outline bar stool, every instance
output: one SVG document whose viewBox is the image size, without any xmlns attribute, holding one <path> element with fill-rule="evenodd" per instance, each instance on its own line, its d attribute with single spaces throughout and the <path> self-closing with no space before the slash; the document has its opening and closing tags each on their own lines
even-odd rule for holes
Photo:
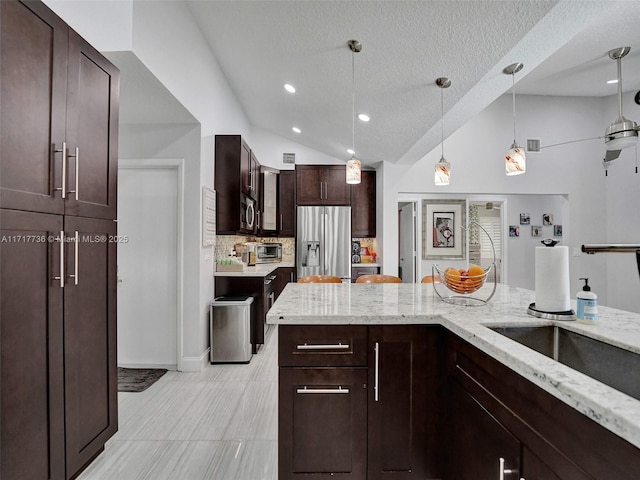
<svg viewBox="0 0 640 480">
<path fill-rule="evenodd" d="M 298 283 L 342 283 L 342 281 L 339 277 L 327 275 L 312 275 L 308 276 L 302 277 L 298 279 Z"/>
<path fill-rule="evenodd" d="M 429 275 L 431 276 L 424 276 L 421 281 L 421 283 L 442 283 L 440 278 L 437 276 Z"/>
<path fill-rule="evenodd" d="M 399 277 L 391 275 L 381 274 L 369 274 L 367 275 L 362 275 L 357 278 L 355 283 L 402 283 L 402 281 Z"/>
</svg>

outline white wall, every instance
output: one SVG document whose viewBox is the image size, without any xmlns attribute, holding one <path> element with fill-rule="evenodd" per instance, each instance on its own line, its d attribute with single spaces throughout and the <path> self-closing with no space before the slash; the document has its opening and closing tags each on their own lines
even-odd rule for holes
<svg viewBox="0 0 640 480">
<path fill-rule="evenodd" d="M 611 242 L 640 243 L 640 222 L 637 207 L 640 203 L 640 176 L 634 175 L 635 151 L 624 151 L 609 169 L 609 176 L 605 177 L 603 168 L 604 142 L 600 139 L 544 149 L 539 153 L 528 155 L 526 175 L 505 177 L 502 155 L 513 139 L 511 96 L 505 95 L 497 100 L 488 108 L 445 140 L 445 156 L 452 165 L 452 184 L 447 187 L 434 187 L 433 182 L 433 169 L 440 156 L 440 147 L 435 149 L 406 171 L 398 172 L 399 167 L 385 163 L 384 198 L 382 217 L 385 232 L 397 232 L 397 201 L 401 193 L 457 194 L 461 195 L 494 194 L 562 195 L 567 199 L 562 209 L 563 227 L 563 244 L 568 245 L 572 252 L 583 244 Z M 541 138 L 542 146 L 603 135 L 606 126 L 617 117 L 615 97 L 602 98 L 518 96 L 517 137 L 522 145 L 526 138 Z M 580 287 L 579 277 L 589 277 L 603 304 L 640 312 L 639 280 L 632 255 L 613 254 L 585 255 L 570 257 L 571 290 L 576 293 Z M 391 273 L 397 270 L 397 235 L 385 235 L 382 244 L 383 271 Z M 640 115 L 637 107 L 633 109 L 632 94 L 626 94 L 624 100 L 626 117 L 637 119 Z"/>
</svg>

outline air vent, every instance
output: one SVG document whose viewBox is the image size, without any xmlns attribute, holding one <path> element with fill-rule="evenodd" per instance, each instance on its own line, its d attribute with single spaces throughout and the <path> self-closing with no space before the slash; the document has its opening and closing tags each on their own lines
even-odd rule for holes
<svg viewBox="0 0 640 480">
<path fill-rule="evenodd" d="M 283 153 L 283 163 L 286 164 L 295 164 L 295 153 Z"/>
<path fill-rule="evenodd" d="M 539 139 L 526 139 L 526 151 L 529 152 L 540 152 L 541 140 Z"/>
</svg>

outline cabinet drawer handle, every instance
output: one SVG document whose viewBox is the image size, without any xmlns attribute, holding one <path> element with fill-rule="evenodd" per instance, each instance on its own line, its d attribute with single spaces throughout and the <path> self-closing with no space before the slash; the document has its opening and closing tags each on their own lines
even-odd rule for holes
<svg viewBox="0 0 640 480">
<path fill-rule="evenodd" d="M 503 458 L 499 458 L 499 480 L 505 480 L 505 475 L 516 474 L 518 473 L 518 471 L 513 469 L 505 469 L 505 459 Z"/>
<path fill-rule="evenodd" d="M 350 344 L 344 344 L 340 343 L 336 344 L 314 344 L 310 345 L 305 343 L 305 344 L 295 346 L 297 350 L 324 350 L 329 349 L 342 350 L 346 350 L 350 348 Z"/>
<path fill-rule="evenodd" d="M 349 388 L 344 388 L 340 386 L 337 388 L 326 388 L 310 389 L 305 386 L 302 388 L 298 388 L 296 391 L 297 394 L 349 394 Z"/>
<path fill-rule="evenodd" d="M 63 199 L 66 198 L 66 185 L 67 155 L 66 140 L 62 144 L 62 149 L 54 149 L 54 153 L 62 153 L 62 182 L 60 188 L 55 188 L 56 191 L 61 191 L 61 196 Z"/>
<path fill-rule="evenodd" d="M 54 279 L 59 281 L 59 286 L 64 289 L 65 283 L 65 258 L 64 254 L 65 252 L 65 248 L 64 231 L 60 231 L 60 235 L 59 240 L 60 244 L 59 259 L 60 263 L 59 276 L 55 276 Z"/>
<path fill-rule="evenodd" d="M 379 343 L 375 341 L 375 348 L 374 346 L 375 356 L 375 361 L 374 382 L 374 401 L 379 402 Z"/>
<path fill-rule="evenodd" d="M 75 195 L 75 200 L 78 201 L 79 199 L 78 195 L 79 185 L 79 147 L 75 147 L 75 154 L 69 155 L 67 156 L 75 159 L 75 188 L 74 190 L 70 190 L 66 193 L 74 193 Z"/>
</svg>

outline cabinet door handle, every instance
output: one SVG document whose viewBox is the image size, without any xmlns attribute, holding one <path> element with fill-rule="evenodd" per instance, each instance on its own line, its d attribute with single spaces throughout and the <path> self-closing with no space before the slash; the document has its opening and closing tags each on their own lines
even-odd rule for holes
<svg viewBox="0 0 640 480">
<path fill-rule="evenodd" d="M 284 229 L 283 228 L 283 215 L 281 212 L 280 217 L 280 230 Z"/>
<path fill-rule="evenodd" d="M 62 179 L 60 188 L 55 188 L 55 191 L 61 191 L 61 196 L 63 199 L 66 198 L 66 184 L 67 156 L 67 152 L 66 141 L 63 141 L 62 145 L 62 149 L 54 149 L 54 153 L 62 153 Z"/>
<path fill-rule="evenodd" d="M 336 344 L 312 344 L 310 345 L 306 343 L 305 344 L 297 345 L 296 348 L 298 350 L 326 350 L 330 349 L 337 350 L 345 350 L 349 349 L 350 345 L 348 344 L 344 344 L 340 343 Z"/>
<path fill-rule="evenodd" d="M 298 388 L 296 391 L 297 394 L 349 394 L 349 388 L 344 388 L 340 386 L 337 388 L 324 388 L 310 389 L 305 386 L 302 388 Z"/>
<path fill-rule="evenodd" d="M 379 400 L 379 347 L 379 343 L 375 341 L 374 353 L 375 351 L 374 380 L 374 401 L 378 402 Z"/>
<path fill-rule="evenodd" d="M 65 268 L 64 257 L 65 259 L 64 250 L 65 246 L 64 237 L 64 231 L 60 231 L 59 242 L 60 242 L 59 259 L 60 262 L 59 275 L 54 277 L 55 280 L 59 280 L 59 286 L 64 289 L 65 281 L 65 275 L 64 277 Z"/>
<path fill-rule="evenodd" d="M 323 182 L 320 182 L 320 199 L 321 199 L 325 198 L 323 196 Z"/>
<path fill-rule="evenodd" d="M 79 232 L 75 230 L 74 243 L 74 273 L 68 276 L 71 278 L 74 278 L 74 285 L 78 285 L 79 281 L 79 277 L 78 273 L 79 267 Z"/>
<path fill-rule="evenodd" d="M 499 457 L 499 480 L 505 480 L 505 475 L 516 474 L 518 473 L 518 471 L 513 469 L 505 469 L 505 459 L 501 457 L 500 459 Z"/>
<path fill-rule="evenodd" d="M 75 200 L 78 201 L 79 179 L 79 147 L 75 147 L 75 154 L 69 155 L 67 156 L 75 159 L 75 188 L 74 190 L 70 190 L 66 193 L 74 193 L 75 195 Z"/>
<path fill-rule="evenodd" d="M 325 199 L 328 199 L 328 184 L 329 183 L 325 182 Z"/>
</svg>

